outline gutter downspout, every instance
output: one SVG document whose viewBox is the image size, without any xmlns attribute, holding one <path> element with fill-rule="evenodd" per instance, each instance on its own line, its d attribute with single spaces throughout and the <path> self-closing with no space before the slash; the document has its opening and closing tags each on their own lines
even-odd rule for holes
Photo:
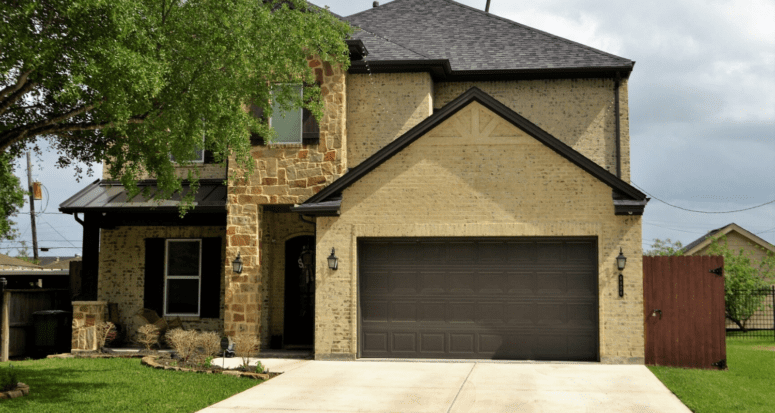
<svg viewBox="0 0 775 413">
<path fill-rule="evenodd" d="M 620 114 L 620 101 L 619 92 L 621 80 L 620 72 L 616 72 L 614 92 L 615 98 L 615 135 L 616 157 L 616 176 L 621 179 L 622 175 L 621 168 L 621 137 Z"/>
</svg>

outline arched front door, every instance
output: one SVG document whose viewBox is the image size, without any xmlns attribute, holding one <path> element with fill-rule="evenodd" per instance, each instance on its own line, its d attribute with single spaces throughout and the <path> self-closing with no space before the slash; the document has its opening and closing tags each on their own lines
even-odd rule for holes
<svg viewBox="0 0 775 413">
<path fill-rule="evenodd" d="M 285 298 L 284 321 L 284 346 L 312 347 L 314 338 L 314 311 L 315 271 L 314 236 L 299 236 L 285 241 Z"/>
</svg>

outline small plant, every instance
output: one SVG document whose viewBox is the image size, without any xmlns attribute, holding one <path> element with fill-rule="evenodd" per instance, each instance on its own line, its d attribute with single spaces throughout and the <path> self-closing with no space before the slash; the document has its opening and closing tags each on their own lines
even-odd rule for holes
<svg viewBox="0 0 775 413">
<path fill-rule="evenodd" d="M 170 360 L 170 365 L 173 366 L 177 366 L 177 361 L 173 361 L 175 360 L 171 361 Z"/>
<path fill-rule="evenodd" d="M 218 333 L 210 331 L 208 332 L 203 332 L 198 335 L 198 346 L 202 351 L 205 357 L 211 359 L 215 357 L 220 352 L 221 348 L 221 339 Z"/>
<path fill-rule="evenodd" d="M 255 367 L 255 372 L 258 373 L 265 373 L 269 370 L 267 369 L 266 369 L 260 361 L 257 361 L 257 363 Z"/>
<path fill-rule="evenodd" d="M 14 369 L 13 365 L 9 365 L 9 369 L 3 369 L 0 373 L 0 391 L 6 391 L 15 389 L 17 387 L 18 381 L 16 370 Z"/>
<path fill-rule="evenodd" d="M 207 356 L 209 357 L 206 357 L 204 362 L 203 365 L 204 368 L 208 368 L 208 369 L 212 367 L 212 363 L 213 357 L 211 356 Z"/>
<path fill-rule="evenodd" d="M 258 349 L 259 343 L 260 345 L 258 338 L 254 335 L 247 332 L 241 332 L 234 337 L 234 339 L 236 356 L 241 358 L 242 362 L 242 366 L 245 371 L 249 371 L 249 358 L 254 355 Z"/>
<path fill-rule="evenodd" d="M 168 331 L 166 337 L 167 341 L 177 354 L 183 363 L 196 359 L 197 354 L 198 334 L 195 330 L 185 330 L 178 328 Z"/>
<path fill-rule="evenodd" d="M 152 324 L 147 324 L 142 326 L 138 330 L 138 336 L 137 341 L 146 346 L 146 350 L 150 351 L 154 345 L 158 345 L 159 341 L 159 329 L 156 325 Z"/>
<path fill-rule="evenodd" d="M 111 332 L 115 332 L 115 325 L 109 321 L 105 322 L 97 325 L 95 330 L 98 347 L 100 349 L 104 347 L 107 339 Z"/>
</svg>

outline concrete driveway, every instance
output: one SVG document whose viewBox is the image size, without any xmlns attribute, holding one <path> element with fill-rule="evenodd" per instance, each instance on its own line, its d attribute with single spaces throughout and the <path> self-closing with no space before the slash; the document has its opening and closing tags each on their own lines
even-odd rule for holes
<svg viewBox="0 0 775 413">
<path fill-rule="evenodd" d="M 261 360 L 273 371 L 286 370 L 284 374 L 203 410 L 207 413 L 259 412 L 264 413 L 315 412 L 407 412 L 459 413 L 468 412 L 639 412 L 690 412 L 646 367 L 576 363 L 467 362 L 426 362 L 366 361 L 346 362 Z"/>
</svg>

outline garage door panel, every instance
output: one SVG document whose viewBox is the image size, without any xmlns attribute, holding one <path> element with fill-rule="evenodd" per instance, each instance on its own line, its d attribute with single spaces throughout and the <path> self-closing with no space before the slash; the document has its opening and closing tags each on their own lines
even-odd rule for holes
<svg viewBox="0 0 775 413">
<path fill-rule="evenodd" d="M 435 239 L 365 240 L 359 241 L 360 349 L 362 357 L 494 359 L 578 360 L 598 360 L 597 240 L 572 238 L 450 239 Z"/>
<path fill-rule="evenodd" d="M 514 272 L 510 272 L 506 274 L 507 278 L 508 294 L 516 294 L 531 295 L 536 289 L 536 274 L 531 271 L 516 271 Z"/>
</svg>

